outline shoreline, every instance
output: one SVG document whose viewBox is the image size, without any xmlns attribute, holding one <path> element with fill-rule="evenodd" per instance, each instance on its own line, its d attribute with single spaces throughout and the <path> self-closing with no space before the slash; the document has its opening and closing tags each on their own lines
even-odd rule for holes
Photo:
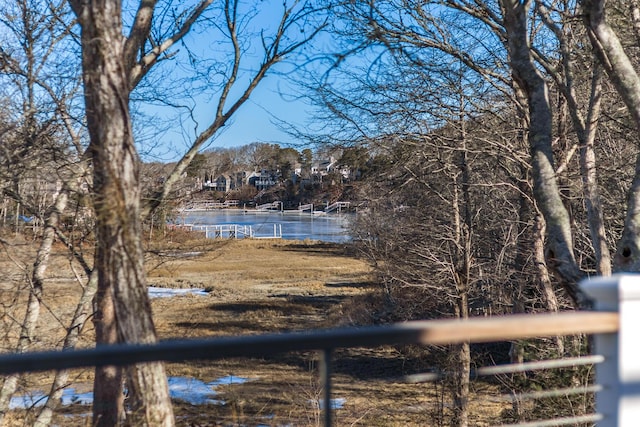
<svg viewBox="0 0 640 427">
<path fill-rule="evenodd" d="M 191 208 L 187 209 L 178 210 L 179 213 L 208 212 L 223 212 L 227 211 L 234 212 L 240 212 L 246 214 L 287 214 L 291 215 L 291 214 L 315 216 L 322 216 L 330 214 L 329 212 L 321 211 L 295 210 L 261 210 L 257 209 L 235 208 Z M 344 214 L 344 212 L 334 212 L 338 215 Z"/>
</svg>

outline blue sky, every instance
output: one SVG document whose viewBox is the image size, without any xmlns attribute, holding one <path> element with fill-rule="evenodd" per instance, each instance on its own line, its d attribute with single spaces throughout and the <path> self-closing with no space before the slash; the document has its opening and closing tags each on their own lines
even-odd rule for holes
<svg viewBox="0 0 640 427">
<path fill-rule="evenodd" d="M 311 116 L 311 108 L 303 101 L 296 98 L 300 90 L 283 72 L 290 70 L 294 67 L 285 61 L 276 65 L 260 83 L 251 96 L 234 115 L 231 120 L 204 148 L 243 146 L 255 142 L 278 143 L 282 145 L 302 143 L 279 127 L 277 121 L 283 121 L 295 126 L 303 128 Z M 211 122 L 218 100 L 219 81 L 215 71 L 219 68 L 223 70 L 228 66 L 230 59 L 228 40 L 211 28 L 206 32 L 193 31 L 184 39 L 192 53 L 222 64 L 209 69 L 211 84 L 200 83 L 200 88 L 195 90 L 196 98 L 183 103 L 195 105 L 193 114 L 199 124 L 198 132 L 204 130 Z M 282 4 L 267 0 L 259 3 L 263 9 L 242 35 L 254 33 L 250 43 L 243 46 L 246 50 L 241 60 L 241 69 L 246 73 L 239 76 L 236 90 L 232 90 L 230 98 L 227 103 L 227 109 L 236 99 L 232 96 L 245 88 L 248 76 L 247 71 L 256 68 L 264 55 L 260 39 L 260 31 L 266 27 L 265 34 L 279 22 Z M 177 160 L 196 134 L 194 122 L 189 120 L 168 125 L 168 117 L 175 114 L 175 110 L 145 105 L 144 110 L 151 114 L 159 114 L 160 120 L 167 118 L 165 125 L 168 129 L 166 134 L 160 138 L 152 131 L 147 131 L 148 140 L 140 145 L 157 143 L 174 148 L 169 150 L 162 149 L 156 150 L 157 160 L 170 161 Z M 192 66 L 202 70 L 214 62 L 208 63 L 204 61 L 188 66 L 189 60 L 183 47 L 178 47 L 178 54 L 172 62 L 174 67 L 165 77 L 170 77 L 184 73 L 184 78 L 189 75 L 188 68 Z M 178 93 L 183 89 L 179 87 L 171 89 L 168 93 Z M 172 100 L 179 104 L 181 99 L 169 96 Z M 160 81 L 169 85 L 173 84 L 165 79 Z"/>
<path fill-rule="evenodd" d="M 250 144 L 254 142 L 275 143 L 285 146 L 290 145 L 297 149 L 302 142 L 288 134 L 282 127 L 282 122 L 303 129 L 312 116 L 311 108 L 301 99 L 296 99 L 296 89 L 281 75 L 270 75 L 259 85 L 250 98 L 236 112 L 226 126 L 213 137 L 200 151 L 216 147 L 236 147 Z M 184 153 L 194 137 L 193 122 L 189 121 L 183 125 L 173 122 L 160 138 L 152 131 L 138 140 L 144 161 L 158 160 L 165 162 L 177 161 Z M 200 131 L 210 124 L 214 106 L 198 100 L 194 112 L 200 125 Z M 174 116 L 175 110 L 147 106 L 142 109 L 149 114 L 158 114 L 157 120 L 161 120 L 165 115 Z M 145 155 L 146 148 L 159 143 L 152 155 Z M 140 142 L 146 138 L 147 142 Z"/>
<path fill-rule="evenodd" d="M 284 121 L 301 127 L 309 118 L 310 111 L 308 107 L 303 101 L 295 99 L 294 90 L 284 77 L 276 75 L 271 75 L 264 80 L 251 97 L 238 111 L 235 115 L 230 126 L 222 132 L 216 140 L 215 145 L 225 147 L 245 145 L 255 142 L 284 143 L 296 143 L 295 139 L 279 128 L 277 121 Z"/>
</svg>

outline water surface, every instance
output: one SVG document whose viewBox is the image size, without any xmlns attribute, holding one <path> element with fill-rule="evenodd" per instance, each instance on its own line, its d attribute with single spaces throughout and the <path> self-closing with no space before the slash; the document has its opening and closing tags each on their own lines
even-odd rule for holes
<svg viewBox="0 0 640 427">
<path fill-rule="evenodd" d="M 216 211 L 187 212 L 178 218 L 178 223 L 201 225 L 229 225 L 252 226 L 255 237 L 262 237 L 273 236 L 275 223 L 277 229 L 282 229 L 282 238 L 292 240 L 301 240 L 308 239 L 329 242 L 346 242 L 352 240 L 347 229 L 354 214 L 335 214 L 315 215 L 308 213 L 257 212 L 240 210 L 214 210 Z"/>
</svg>

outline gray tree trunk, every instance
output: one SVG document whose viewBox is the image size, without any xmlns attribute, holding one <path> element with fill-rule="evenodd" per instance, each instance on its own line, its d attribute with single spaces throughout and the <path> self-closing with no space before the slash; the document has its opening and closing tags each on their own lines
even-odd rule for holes
<svg viewBox="0 0 640 427">
<path fill-rule="evenodd" d="M 17 353 L 25 352 L 33 340 L 39 316 L 46 270 L 60 216 L 67 204 L 68 198 L 68 192 L 60 192 L 57 197 L 54 204 L 48 213 L 43 231 L 43 237 L 37 252 L 30 281 L 30 292 L 23 322 L 21 328 L 20 336 L 16 348 Z M 20 375 L 14 374 L 6 377 L 0 392 L 0 425 L 9 407 L 10 400 L 16 389 Z"/>
<path fill-rule="evenodd" d="M 465 126 L 464 107 L 464 99 L 461 99 L 460 121 L 461 126 L 460 139 L 460 150 L 458 160 L 458 173 L 454 176 L 453 189 L 454 198 L 453 206 L 455 234 L 454 239 L 456 248 L 453 258 L 453 264 L 456 289 L 454 308 L 456 317 L 460 319 L 469 319 L 469 287 L 471 282 L 472 266 L 472 232 L 473 228 L 472 205 L 470 191 L 471 173 L 468 161 L 467 138 Z M 470 344 L 467 342 L 452 346 L 452 356 L 454 360 L 455 369 L 453 375 L 453 416 L 452 425 L 459 427 L 467 427 L 469 422 L 469 402 L 471 362 Z"/>
<path fill-rule="evenodd" d="M 85 323 L 93 313 L 92 301 L 94 297 L 97 286 L 97 276 L 93 273 L 89 278 L 88 282 L 85 287 L 80 301 L 77 306 L 65 339 L 63 346 L 64 349 L 70 349 L 75 347 L 79 339 L 83 327 Z M 52 420 L 54 412 L 60 403 L 65 386 L 67 386 L 69 375 L 69 370 L 57 371 L 51 387 L 49 395 L 45 404 L 38 415 L 33 427 L 44 427 L 49 426 Z"/>
<path fill-rule="evenodd" d="M 607 22 L 605 16 L 605 0 L 585 0 L 583 4 L 584 18 L 594 50 L 605 70 L 628 109 L 632 118 L 640 131 L 640 79 L 615 32 Z M 640 157 L 636 159 L 635 175 L 629 190 L 627 205 L 627 212 L 622 236 L 618 242 L 613 266 L 615 271 L 640 271 Z"/>
<path fill-rule="evenodd" d="M 546 256 L 548 263 L 561 276 L 574 303 L 579 305 L 580 299 L 576 283 L 582 276 L 574 255 L 569 215 L 562 201 L 555 173 L 552 146 L 552 116 L 547 85 L 535 65 L 531 54 L 527 24 L 527 15 L 530 3 L 511 0 L 500 0 L 504 13 L 504 23 L 507 34 L 510 62 L 515 83 L 526 94 L 530 120 L 528 139 L 531 155 L 534 197 L 545 219 L 547 228 L 547 247 Z"/>
<path fill-rule="evenodd" d="M 612 268 L 611 261 L 611 255 L 607 244 L 603 210 L 597 178 L 597 164 L 594 146 L 596 135 L 597 124 L 599 119 L 602 88 L 602 68 L 595 64 L 592 81 L 592 88 L 589 105 L 589 112 L 585 125 L 584 136 L 581 140 L 580 155 L 580 164 L 584 195 L 590 232 L 596 260 L 596 273 L 606 276 L 611 275 Z"/>
</svg>

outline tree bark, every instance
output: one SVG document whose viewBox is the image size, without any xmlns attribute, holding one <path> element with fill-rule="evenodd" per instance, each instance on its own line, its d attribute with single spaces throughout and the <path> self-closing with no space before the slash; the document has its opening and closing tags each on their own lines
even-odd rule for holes
<svg viewBox="0 0 640 427">
<path fill-rule="evenodd" d="M 616 33 L 606 21 L 605 16 L 605 0 L 584 0 L 583 4 L 585 24 L 588 30 L 593 48 L 597 56 L 622 99 L 627 107 L 636 126 L 640 131 L 640 80 Z M 614 271 L 640 271 L 640 154 L 636 160 L 635 174 L 629 191 L 627 205 L 627 212 L 622 236 L 618 242 L 613 265 Z"/>
<path fill-rule="evenodd" d="M 20 336 L 16 348 L 17 353 L 25 352 L 33 340 L 39 316 L 46 270 L 60 216 L 67 204 L 68 198 L 68 193 L 64 191 L 58 194 L 54 204 L 46 216 L 46 222 L 43 231 L 43 237 L 37 252 L 30 281 L 30 292 L 23 322 L 21 328 Z M 0 391 L 0 425 L 9 407 L 10 400 L 16 389 L 20 374 L 14 374 L 7 377 Z"/>
<path fill-rule="evenodd" d="M 453 263 L 452 268 L 456 291 L 453 306 L 455 317 L 459 319 L 468 319 L 469 315 L 468 302 L 470 267 L 471 262 L 470 255 L 470 235 L 467 222 L 468 217 L 466 213 L 470 206 L 463 206 L 463 214 L 460 207 L 464 203 L 460 199 L 457 179 L 454 177 L 453 189 L 454 197 L 452 205 L 455 235 L 454 239 L 455 247 L 452 255 Z M 468 414 L 471 358 L 469 342 L 451 346 L 452 363 L 453 367 L 452 378 L 452 395 L 453 405 L 452 409 L 453 415 L 451 426 L 466 427 L 468 423 Z M 468 189 L 463 189 L 463 199 L 467 200 Z M 468 177 L 466 173 L 462 171 L 463 176 Z M 461 156 L 466 158 L 466 151 Z M 466 168 L 466 164 L 461 167 Z"/>
<path fill-rule="evenodd" d="M 512 0 L 501 0 L 504 13 L 504 23 L 507 34 L 509 56 L 514 80 L 527 96 L 530 124 L 528 139 L 531 157 L 534 197 L 545 219 L 547 226 L 547 246 L 546 257 L 564 281 L 571 297 L 577 306 L 580 302 L 579 291 L 576 285 L 583 275 L 578 266 L 574 254 L 569 214 L 562 201 L 554 168 L 552 145 L 552 116 L 547 85 L 534 63 L 528 40 L 527 22 L 528 0 L 524 3 Z"/>
<path fill-rule="evenodd" d="M 139 170 L 139 159 L 134 145 L 129 108 L 129 80 L 124 61 L 124 41 L 121 17 L 121 5 L 119 1 L 74 2 L 73 6 L 82 28 L 81 42 L 86 113 L 90 140 L 89 151 L 93 164 L 94 203 L 96 218 L 96 234 L 97 244 L 95 262 L 98 278 L 97 307 L 101 315 L 96 321 L 97 340 L 108 343 L 115 341 L 150 344 L 157 341 L 148 296 L 141 241 Z M 134 403 L 131 425 L 172 426 L 174 422 L 164 367 L 160 362 L 132 366 L 130 381 Z M 106 393 L 103 404 L 96 402 L 94 409 L 94 425 L 112 425 L 121 417 L 115 413 L 121 411 L 120 398 L 113 395 L 122 388 L 120 369 L 107 370 L 97 370 L 95 389 L 98 393 Z M 112 306 L 114 316 L 109 315 Z"/>
<path fill-rule="evenodd" d="M 93 314 L 93 311 L 91 302 L 95 294 L 97 286 L 97 276 L 92 274 L 89 279 L 78 304 L 75 311 L 63 345 L 63 349 L 68 349 L 75 348 L 80 336 L 83 327 L 88 318 Z M 36 427 L 45 427 L 50 425 L 55 410 L 60 403 L 65 386 L 67 386 L 70 370 L 57 371 L 46 402 L 33 425 Z M 96 397 L 94 392 L 94 399 Z"/>
<path fill-rule="evenodd" d="M 598 275 L 609 276 L 612 270 L 610 249 L 607 244 L 603 210 L 597 178 L 596 156 L 594 147 L 595 143 L 597 124 L 599 119 L 602 88 L 602 68 L 598 65 L 594 65 L 592 81 L 592 87 L 589 106 L 589 112 L 585 126 L 584 137 L 580 149 L 580 165 L 587 216 L 596 262 L 596 271 Z"/>
<path fill-rule="evenodd" d="M 96 427 L 105 427 L 117 425 L 124 419 L 123 368 L 114 366 L 96 367 L 94 378 L 93 423 Z M 100 281 L 100 274 L 97 274 L 98 280 L 98 287 L 95 297 L 95 311 L 93 319 L 97 345 L 110 345 L 118 343 L 118 337 L 114 305 L 110 288 Z"/>
<path fill-rule="evenodd" d="M 473 228 L 472 205 L 470 192 L 471 174 L 468 158 L 467 141 L 464 112 L 464 99 L 462 98 L 460 104 L 461 109 L 459 120 L 461 126 L 460 137 L 460 149 L 458 160 L 458 173 L 454 178 L 454 195 L 453 206 L 456 250 L 453 258 L 454 262 L 456 291 L 454 311 L 457 318 L 462 319 L 469 319 L 469 289 L 471 281 L 472 257 L 472 232 Z M 453 416 L 452 425 L 459 427 L 468 427 L 471 360 L 470 344 L 466 342 L 452 346 L 455 370 L 453 374 Z"/>
</svg>

